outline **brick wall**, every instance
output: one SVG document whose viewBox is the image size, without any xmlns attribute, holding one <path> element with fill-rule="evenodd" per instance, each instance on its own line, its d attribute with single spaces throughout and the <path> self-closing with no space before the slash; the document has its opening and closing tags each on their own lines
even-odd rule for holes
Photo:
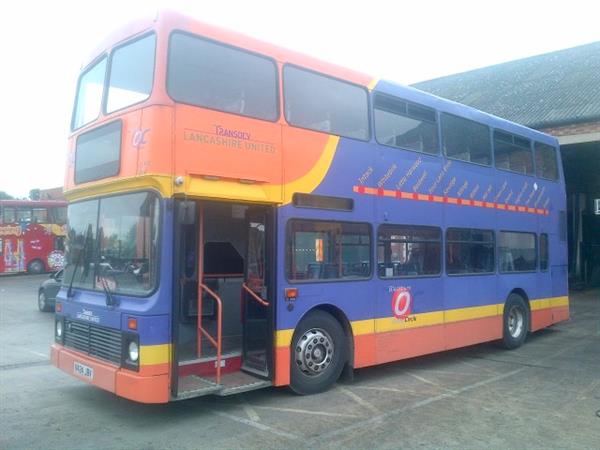
<svg viewBox="0 0 600 450">
<path fill-rule="evenodd" d="M 582 123 L 566 125 L 562 126 L 542 129 L 540 131 L 550 134 L 557 137 L 562 136 L 567 136 L 585 134 L 597 132 L 600 132 L 600 121 L 596 121 L 594 122 Z"/>
</svg>

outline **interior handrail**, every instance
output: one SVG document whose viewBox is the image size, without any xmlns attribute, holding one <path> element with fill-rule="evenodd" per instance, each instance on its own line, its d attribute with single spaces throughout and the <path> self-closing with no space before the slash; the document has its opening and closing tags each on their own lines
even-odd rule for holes
<svg viewBox="0 0 600 450">
<path fill-rule="evenodd" d="M 216 383 L 220 384 L 221 373 L 222 329 L 222 301 L 220 297 L 206 285 L 200 282 L 198 284 L 198 334 L 197 338 L 198 352 L 198 357 L 201 357 L 201 341 L 202 335 L 206 336 L 209 341 L 217 348 L 216 366 Z M 201 326 L 202 314 L 202 304 L 203 290 L 207 292 L 212 297 L 213 297 L 217 304 L 217 336 L 216 340 Z"/>
<path fill-rule="evenodd" d="M 253 299 L 263 306 L 268 307 L 270 303 L 266 301 L 259 296 L 246 285 L 246 283 L 242 283 L 242 287 L 250 294 Z"/>
</svg>

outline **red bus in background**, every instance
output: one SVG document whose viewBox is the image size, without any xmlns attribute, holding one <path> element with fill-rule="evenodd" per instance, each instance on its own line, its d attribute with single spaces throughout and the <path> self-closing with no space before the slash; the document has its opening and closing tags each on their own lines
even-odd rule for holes
<svg viewBox="0 0 600 450">
<path fill-rule="evenodd" d="M 35 274 L 62 269 L 64 258 L 64 245 L 67 201 L 59 201 L 5 200 L 0 200 L 0 274 L 9 273 L 29 272 Z"/>
</svg>

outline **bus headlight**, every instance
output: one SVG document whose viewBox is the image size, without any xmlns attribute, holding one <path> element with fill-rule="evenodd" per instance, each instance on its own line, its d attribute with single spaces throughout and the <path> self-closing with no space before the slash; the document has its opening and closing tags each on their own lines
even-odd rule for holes
<svg viewBox="0 0 600 450">
<path fill-rule="evenodd" d="M 129 360 L 133 362 L 137 362 L 139 358 L 139 348 L 137 342 L 133 341 L 131 341 L 128 346 L 128 352 Z"/>
<path fill-rule="evenodd" d="M 56 323 L 55 329 L 56 333 L 56 337 L 60 339 L 61 337 L 62 339 L 63 329 L 63 325 L 61 320 L 57 320 Z"/>
</svg>

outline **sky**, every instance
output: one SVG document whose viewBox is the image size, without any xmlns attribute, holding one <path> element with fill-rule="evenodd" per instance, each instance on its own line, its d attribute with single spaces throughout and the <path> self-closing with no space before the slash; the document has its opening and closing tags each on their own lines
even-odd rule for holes
<svg viewBox="0 0 600 450">
<path fill-rule="evenodd" d="M 16 197 L 26 197 L 31 189 L 63 186 L 69 125 L 77 78 L 82 64 L 102 40 L 116 28 L 138 17 L 154 13 L 159 7 L 173 9 L 207 22 L 227 28 L 375 76 L 407 84 L 588 43 L 600 40 L 600 29 L 594 2 L 577 0 L 562 1 L 506 0 L 501 1 L 431 0 L 416 2 L 370 0 L 366 2 L 313 0 L 296 1 L 272 0 L 233 1 L 133 0 L 70 0 L 3 2 L 0 17 L 0 49 L 2 57 L 0 72 L 0 190 Z"/>
</svg>

